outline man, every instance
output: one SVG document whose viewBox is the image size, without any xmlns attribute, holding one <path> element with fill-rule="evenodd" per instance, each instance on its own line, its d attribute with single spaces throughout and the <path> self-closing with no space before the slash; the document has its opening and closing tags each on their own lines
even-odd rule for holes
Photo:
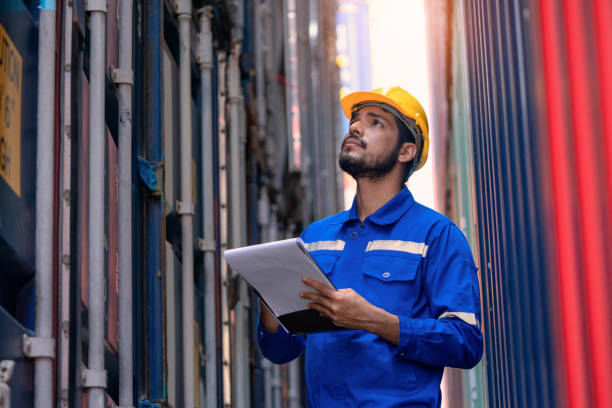
<svg viewBox="0 0 612 408">
<path fill-rule="evenodd" d="M 310 306 L 346 330 L 296 336 L 287 333 L 264 305 L 260 303 L 259 346 L 265 357 L 278 364 L 288 362 L 305 352 L 308 397 L 311 407 L 438 407 L 441 403 L 440 383 L 444 367 L 472 368 L 480 360 L 483 348 L 480 327 L 480 302 L 477 275 L 471 251 L 461 231 L 447 218 L 415 202 L 404 184 L 412 173 L 426 162 L 428 148 L 428 124 L 424 110 L 414 97 L 398 86 L 384 94 L 379 90 L 349 94 L 340 101 L 350 122 L 349 131 L 342 144 L 338 165 L 357 180 L 356 195 L 351 209 L 312 224 L 301 235 L 311 255 L 338 290 L 333 290 L 309 278 L 302 279 L 312 290 L 299 294 L 310 301 Z"/>
</svg>

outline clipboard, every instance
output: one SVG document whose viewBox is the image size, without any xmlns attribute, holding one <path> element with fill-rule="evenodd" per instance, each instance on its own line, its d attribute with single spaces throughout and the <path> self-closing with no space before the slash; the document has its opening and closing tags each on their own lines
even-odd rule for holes
<svg viewBox="0 0 612 408">
<path fill-rule="evenodd" d="M 244 247 L 224 251 L 224 257 L 232 269 L 242 276 L 269 308 L 283 328 L 288 332 L 294 335 L 298 335 L 337 330 L 347 330 L 333 324 L 331 320 L 320 315 L 318 311 L 308 308 L 310 301 L 299 296 L 300 291 L 311 291 L 315 290 L 301 282 L 302 276 L 307 276 L 324 284 L 331 288 L 336 289 L 308 252 L 300 238 L 289 239 Z"/>
</svg>

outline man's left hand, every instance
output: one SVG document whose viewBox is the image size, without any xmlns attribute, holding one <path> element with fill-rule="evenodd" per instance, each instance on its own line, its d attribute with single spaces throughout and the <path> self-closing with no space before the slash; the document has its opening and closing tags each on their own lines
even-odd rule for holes
<svg viewBox="0 0 612 408">
<path fill-rule="evenodd" d="M 397 317 L 373 305 L 352 289 L 348 288 L 336 290 L 308 277 L 302 277 L 303 283 L 313 288 L 317 292 L 301 292 L 300 296 L 311 301 L 309 307 L 320 312 L 323 316 L 327 317 L 337 326 L 353 329 L 365 330 L 376 334 L 397 345 L 399 334 L 399 321 Z"/>
</svg>

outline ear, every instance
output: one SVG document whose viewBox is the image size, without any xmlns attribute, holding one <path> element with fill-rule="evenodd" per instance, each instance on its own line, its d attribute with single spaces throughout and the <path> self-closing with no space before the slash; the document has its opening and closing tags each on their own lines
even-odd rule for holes
<svg viewBox="0 0 612 408">
<path fill-rule="evenodd" d="M 415 144 L 406 142 L 404 143 L 403 143 L 400 149 L 398 160 L 401 163 L 407 163 L 411 161 L 416 155 L 416 153 L 417 149 Z"/>
</svg>

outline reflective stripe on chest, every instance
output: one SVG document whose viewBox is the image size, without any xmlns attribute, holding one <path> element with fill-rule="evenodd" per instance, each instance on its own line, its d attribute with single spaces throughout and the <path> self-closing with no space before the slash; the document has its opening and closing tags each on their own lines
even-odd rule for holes
<svg viewBox="0 0 612 408">
<path fill-rule="evenodd" d="M 340 251 L 344 250 L 345 245 L 345 241 L 339 240 L 334 241 L 319 241 L 308 243 L 304 243 L 304 247 L 310 252 L 322 250 L 331 250 Z"/>
<path fill-rule="evenodd" d="M 411 241 L 391 240 L 375 240 L 369 242 L 365 250 L 365 252 L 381 250 L 385 250 L 403 252 L 420 255 L 425 258 L 428 248 L 428 246 L 424 243 L 420 243 Z"/>
</svg>

